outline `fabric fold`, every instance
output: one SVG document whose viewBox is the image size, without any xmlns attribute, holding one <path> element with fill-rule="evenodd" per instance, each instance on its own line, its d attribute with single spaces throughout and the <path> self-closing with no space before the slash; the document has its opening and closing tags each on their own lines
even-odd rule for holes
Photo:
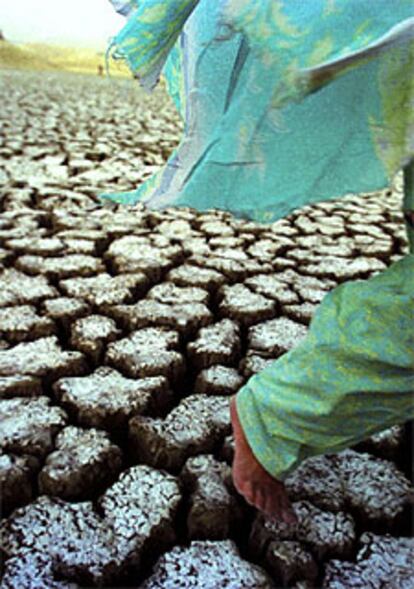
<svg viewBox="0 0 414 589">
<path fill-rule="evenodd" d="M 115 2 L 115 8 L 129 18 L 125 26 L 112 41 L 109 54 L 115 59 L 121 59 L 126 61 L 131 71 L 146 90 L 152 90 L 158 82 L 161 72 L 176 41 L 181 32 L 186 21 L 200 0 L 143 0 L 136 3 L 137 7 L 134 11 L 132 2 Z"/>
</svg>

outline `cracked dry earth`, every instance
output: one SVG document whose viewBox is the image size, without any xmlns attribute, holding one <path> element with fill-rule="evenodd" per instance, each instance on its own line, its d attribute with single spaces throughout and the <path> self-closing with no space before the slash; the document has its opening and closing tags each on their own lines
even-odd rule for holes
<svg viewBox="0 0 414 589">
<path fill-rule="evenodd" d="M 155 172 L 175 146 L 181 129 L 172 106 L 160 90 L 150 97 L 142 95 L 133 82 L 100 80 L 89 77 L 2 72 L 1 98 L 0 303 L 0 473 L 2 508 L 0 531 L 4 589 L 56 589 L 84 587 L 251 589 L 282 587 L 339 589 L 414 588 L 414 539 L 410 537 L 410 504 L 412 500 L 409 426 L 398 425 L 345 452 L 306 460 L 286 483 L 300 522 L 294 528 L 269 521 L 244 503 L 232 486 L 230 466 L 233 452 L 228 400 L 250 376 L 301 342 L 319 302 L 338 282 L 371 276 L 399 258 L 406 249 L 401 212 L 401 181 L 390 191 L 307 207 L 272 225 L 259 225 L 216 211 L 201 213 L 189 209 L 157 211 L 101 207 L 95 195 L 103 191 L 129 189 Z"/>
</svg>

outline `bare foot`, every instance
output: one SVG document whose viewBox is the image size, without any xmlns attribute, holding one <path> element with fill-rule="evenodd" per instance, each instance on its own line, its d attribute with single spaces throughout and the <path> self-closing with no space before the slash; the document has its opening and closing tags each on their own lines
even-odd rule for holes
<svg viewBox="0 0 414 589">
<path fill-rule="evenodd" d="M 232 470 L 233 480 L 236 490 L 244 497 L 247 502 L 271 517 L 282 521 L 287 524 L 294 524 L 298 522 L 287 494 L 284 484 L 273 477 L 263 468 L 252 453 L 242 429 L 237 413 L 235 397 L 232 397 L 230 409 L 235 443 L 235 455 Z"/>
</svg>

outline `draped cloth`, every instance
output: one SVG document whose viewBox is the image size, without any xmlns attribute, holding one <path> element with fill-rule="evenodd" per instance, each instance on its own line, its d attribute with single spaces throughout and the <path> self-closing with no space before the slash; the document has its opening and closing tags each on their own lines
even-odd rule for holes
<svg viewBox="0 0 414 589">
<path fill-rule="evenodd" d="M 129 205 L 142 200 L 150 209 L 171 206 L 191 206 L 200 210 L 219 208 L 262 222 L 270 222 L 305 204 L 338 197 L 349 192 L 365 192 L 387 186 L 395 173 L 414 156 L 413 67 L 414 8 L 412 0 L 310 0 L 128 0 L 116 0 L 117 9 L 130 17 L 113 42 L 113 55 L 125 60 L 145 88 L 152 89 L 163 71 L 170 91 L 185 123 L 184 133 L 178 148 L 161 171 L 135 191 L 103 196 Z"/>
</svg>

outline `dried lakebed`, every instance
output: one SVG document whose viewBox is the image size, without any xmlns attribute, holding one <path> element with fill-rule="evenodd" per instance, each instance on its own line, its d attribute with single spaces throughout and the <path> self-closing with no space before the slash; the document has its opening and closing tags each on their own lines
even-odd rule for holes
<svg viewBox="0 0 414 589">
<path fill-rule="evenodd" d="M 342 453 L 306 460 L 286 481 L 299 521 L 294 527 L 274 523 L 251 508 L 235 493 L 231 478 L 232 442 L 228 400 L 252 375 L 299 344 L 320 301 L 341 281 L 367 278 L 399 258 L 406 250 L 398 179 L 393 190 L 303 208 L 273 225 L 257 225 L 218 211 L 200 213 L 187 209 L 150 212 L 142 208 L 104 208 L 95 197 L 102 191 L 130 189 L 155 171 L 175 146 L 181 125 L 163 92 L 144 97 L 132 83 L 73 76 L 6 72 L 1 83 L 3 135 L 0 142 L 0 449 L 2 587 L 6 589 L 74 589 L 87 586 L 150 589 L 263 589 L 282 587 L 340 589 L 389 587 L 414 588 L 414 541 L 410 536 L 410 507 L 414 498 L 409 466 L 411 441 L 409 427 L 396 426 Z"/>
</svg>

